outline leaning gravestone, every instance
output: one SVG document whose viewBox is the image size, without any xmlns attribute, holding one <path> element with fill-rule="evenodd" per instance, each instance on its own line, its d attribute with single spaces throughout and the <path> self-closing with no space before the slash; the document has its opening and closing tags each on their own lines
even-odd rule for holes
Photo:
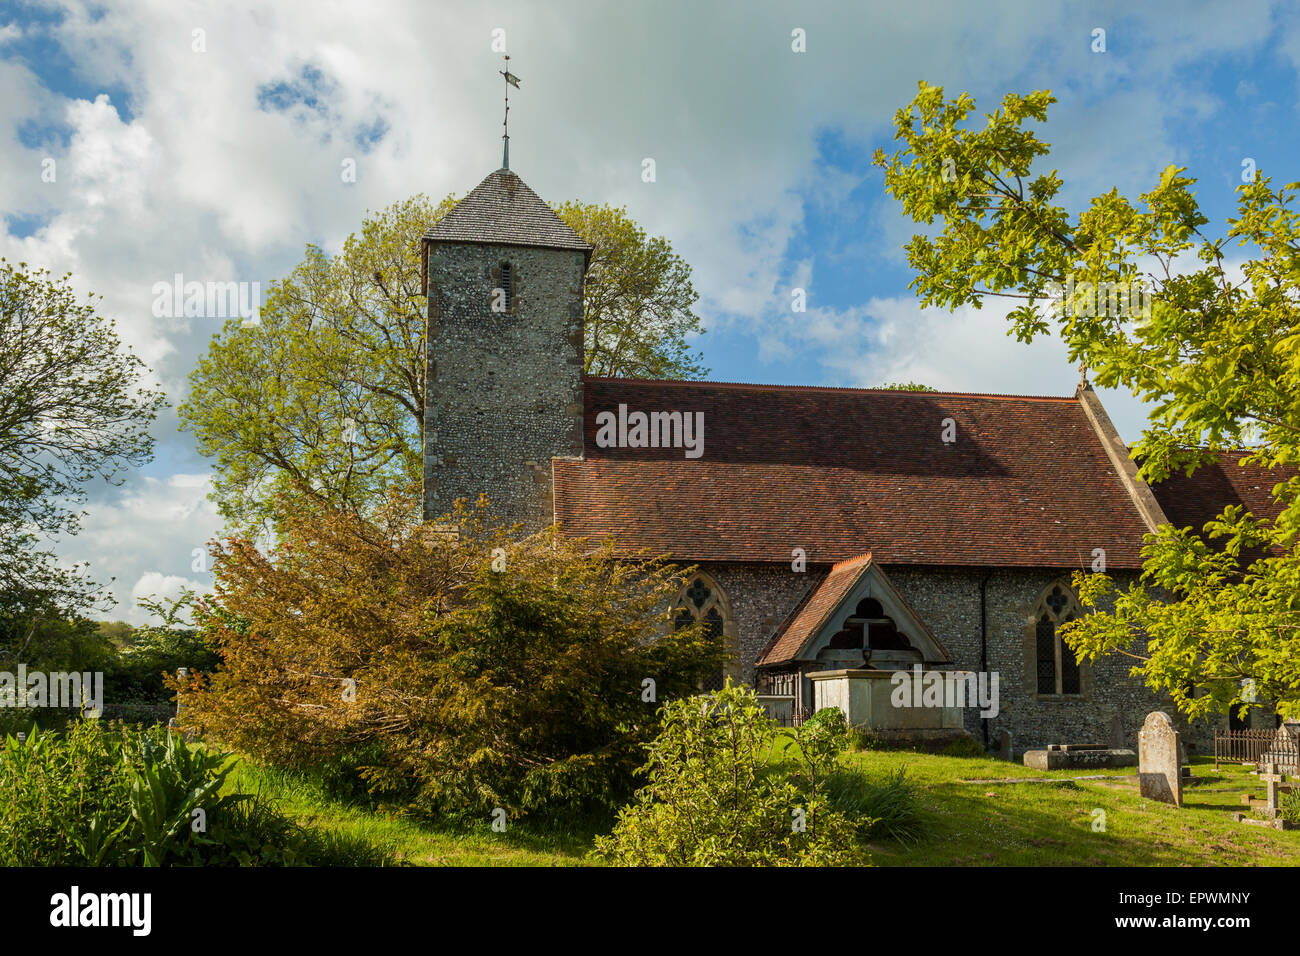
<svg viewBox="0 0 1300 956">
<path fill-rule="evenodd" d="M 1116 714 L 1112 716 L 1111 727 L 1111 740 L 1110 745 L 1112 749 L 1125 749 L 1126 743 L 1122 715 Z"/>
<path fill-rule="evenodd" d="M 1142 797 L 1181 806 L 1182 802 L 1182 781 L 1180 759 L 1180 737 L 1168 715 L 1163 712 L 1152 712 L 1147 717 L 1139 734 L 1139 788 Z"/>
</svg>

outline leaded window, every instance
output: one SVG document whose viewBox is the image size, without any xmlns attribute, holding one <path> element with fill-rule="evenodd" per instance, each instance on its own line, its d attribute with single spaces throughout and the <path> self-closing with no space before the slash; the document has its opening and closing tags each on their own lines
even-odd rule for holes
<svg viewBox="0 0 1300 956">
<path fill-rule="evenodd" d="M 1081 612 L 1073 592 L 1065 585 L 1057 583 L 1046 591 L 1034 615 L 1035 669 L 1038 695 L 1077 695 L 1082 692 L 1081 669 L 1073 650 L 1060 638 L 1059 626 L 1075 619 Z"/>
<path fill-rule="evenodd" d="M 698 621 L 703 622 L 705 633 L 713 640 L 725 643 L 725 605 L 720 591 L 714 583 L 702 576 L 696 576 L 684 590 L 672 617 L 674 630 L 679 630 Z M 720 664 L 718 670 L 703 681 L 703 690 L 710 691 L 721 689 L 725 685 L 726 667 Z"/>
</svg>

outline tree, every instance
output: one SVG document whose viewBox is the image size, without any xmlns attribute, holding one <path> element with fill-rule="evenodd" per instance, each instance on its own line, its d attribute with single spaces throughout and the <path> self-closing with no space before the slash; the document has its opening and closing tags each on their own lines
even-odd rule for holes
<svg viewBox="0 0 1300 956">
<path fill-rule="evenodd" d="M 1126 387 L 1152 406 L 1148 426 L 1133 451 L 1145 479 L 1157 482 L 1179 467 L 1189 473 L 1233 447 L 1250 446 L 1245 461 L 1275 470 L 1278 480 L 1273 491 L 1280 514 L 1274 521 L 1230 506 L 1202 529 L 1163 527 L 1146 539 L 1143 576 L 1121 592 L 1107 574 L 1077 576 L 1084 605 L 1100 610 L 1065 628 L 1064 638 L 1085 660 L 1116 652 L 1136 658 L 1135 672 L 1194 717 L 1267 696 L 1286 715 L 1300 716 L 1300 480 L 1293 475 L 1300 456 L 1300 230 L 1293 207 L 1297 182 L 1276 189 L 1261 175 L 1237 188 L 1239 213 L 1220 237 L 1210 238 L 1184 168 L 1169 166 L 1135 205 L 1114 189 L 1093 199 L 1075 218 L 1053 201 L 1063 184 L 1055 170 L 1031 176 L 1031 165 L 1050 150 L 1024 124 L 1044 121 L 1053 97 L 1046 91 L 1007 96 L 980 130 L 964 125 L 975 104 L 967 93 L 946 101 L 941 88 L 921 83 L 917 97 L 896 115 L 897 153 L 875 153 L 889 191 L 917 223 L 944 225 L 939 235 L 915 235 L 906 248 L 923 304 L 980 307 L 989 295 L 1011 299 L 1010 329 L 1022 342 L 1055 332 L 1102 387 Z M 1224 258 L 1232 241 L 1250 248 L 1239 274 Z"/>
<path fill-rule="evenodd" d="M 422 473 L 426 300 L 421 293 L 421 236 L 456 204 L 450 197 L 437 204 L 419 194 L 367 217 L 334 258 L 309 244 L 304 260 L 284 279 L 272 283 L 256 325 L 237 318 L 228 321 L 189 377 L 190 394 L 179 410 L 182 423 L 195 434 L 200 452 L 216 459 L 213 496 L 224 519 L 248 532 L 267 527 L 277 495 L 293 494 L 363 511 L 375 507 L 393 482 L 418 489 Z M 649 239 L 621 210 L 571 204 L 558 210 L 596 248 L 585 289 L 589 374 L 689 377 L 703 372 L 687 353 L 684 336 L 702 331 L 690 308 L 696 297 L 690 283 L 690 269 L 662 238 Z"/>
<path fill-rule="evenodd" d="M 270 518 L 277 494 L 310 495 L 325 501 L 359 508 L 375 501 L 389 484 L 399 481 L 418 488 L 421 472 L 426 306 L 421 291 L 420 239 L 426 229 L 453 207 L 450 198 L 437 205 L 421 194 L 368 217 L 335 258 L 309 244 L 304 260 L 284 279 L 271 284 L 257 325 L 236 318 L 228 321 L 190 376 L 190 395 L 179 411 L 183 424 L 197 435 L 199 451 L 217 460 L 213 495 L 224 518 L 245 530 L 259 527 Z"/>
<path fill-rule="evenodd" d="M 66 276 L 55 281 L 47 270 L 30 271 L 24 262 L 15 266 L 0 258 L 0 645 L 11 653 L 29 653 L 40 632 L 104 599 L 102 589 L 85 578 L 83 567 L 63 568 L 41 544 L 43 536 L 77 533 L 86 484 L 98 477 L 114 483 L 125 469 L 150 460 L 153 442 L 148 428 L 165 402 L 161 392 L 140 385 L 147 369 L 130 351 L 122 348 L 109 320 L 97 314 L 92 303 L 79 304 Z"/>
<path fill-rule="evenodd" d="M 214 553 L 215 594 L 197 605 L 199 629 L 221 657 L 220 669 L 182 684 L 183 716 L 193 727 L 261 759 L 292 767 L 362 766 L 370 789 L 384 801 L 430 815 L 469 812 L 484 820 L 496 807 L 517 814 L 611 807 L 626 796 L 641 747 L 654 734 L 656 701 L 688 693 L 719 664 L 724 650 L 698 626 L 670 632 L 663 609 L 684 581 L 680 572 L 651 559 L 615 560 L 609 544 L 599 548 L 546 533 L 520 541 L 488 520 L 483 506 L 458 508 L 455 534 L 421 522 L 409 501 L 394 493 L 370 520 L 344 509 L 286 503 L 281 542 L 267 555 L 239 536 L 220 543 Z"/>
<path fill-rule="evenodd" d="M 909 382 L 904 383 L 900 382 L 890 382 L 877 387 L 886 390 L 933 392 L 938 390 L 929 386 L 917 383 Z"/>
<path fill-rule="evenodd" d="M 626 213 L 624 208 L 569 202 L 557 207 L 556 213 L 593 247 L 584 295 L 585 355 L 584 370 L 588 375 L 648 379 L 697 379 L 709 371 L 700 364 L 702 354 L 690 355 L 686 338 L 704 332 L 699 318 L 691 311 L 698 297 L 691 283 L 691 269 L 664 237 L 649 237 Z"/>
</svg>

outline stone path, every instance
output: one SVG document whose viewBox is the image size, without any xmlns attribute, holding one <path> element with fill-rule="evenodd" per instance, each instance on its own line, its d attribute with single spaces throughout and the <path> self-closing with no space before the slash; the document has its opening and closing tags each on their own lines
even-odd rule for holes
<svg viewBox="0 0 1300 956">
<path fill-rule="evenodd" d="M 967 784 L 994 784 L 1017 783 L 1056 783 L 1069 781 L 1092 780 L 1105 780 L 1110 779 L 1125 780 L 1130 779 L 1135 775 L 1115 774 L 1097 774 L 1093 775 L 1066 777 L 1036 778 L 1002 778 L 980 779 L 964 779 L 956 782 Z"/>
</svg>

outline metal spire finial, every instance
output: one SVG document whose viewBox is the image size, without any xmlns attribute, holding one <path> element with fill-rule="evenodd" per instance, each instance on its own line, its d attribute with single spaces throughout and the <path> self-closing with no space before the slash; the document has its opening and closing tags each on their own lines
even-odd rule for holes
<svg viewBox="0 0 1300 956">
<path fill-rule="evenodd" d="M 509 108 L 508 101 L 510 85 L 520 88 L 520 78 L 509 71 L 509 54 L 504 56 L 506 70 L 500 71 L 506 82 L 505 93 L 505 112 L 503 122 L 503 169 L 509 169 L 509 153 L 508 118 Z"/>
</svg>

